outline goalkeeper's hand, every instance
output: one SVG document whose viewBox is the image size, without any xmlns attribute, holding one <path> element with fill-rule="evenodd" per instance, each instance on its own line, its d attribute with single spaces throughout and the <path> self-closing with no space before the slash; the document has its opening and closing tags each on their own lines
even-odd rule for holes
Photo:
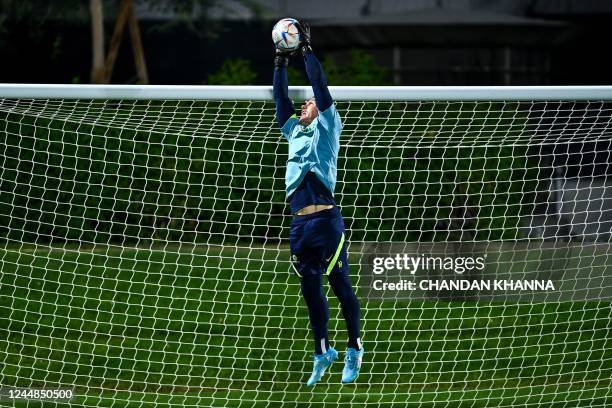
<svg viewBox="0 0 612 408">
<path fill-rule="evenodd" d="M 293 55 L 295 52 L 295 50 L 291 51 L 283 50 L 281 50 L 275 47 L 274 56 L 274 66 L 277 67 L 285 67 L 288 65 L 289 57 Z"/>
<path fill-rule="evenodd" d="M 302 20 L 297 20 L 296 29 L 297 27 L 300 37 L 300 42 L 299 49 L 304 57 L 308 52 L 312 52 L 311 42 L 310 27 L 306 21 Z"/>
</svg>

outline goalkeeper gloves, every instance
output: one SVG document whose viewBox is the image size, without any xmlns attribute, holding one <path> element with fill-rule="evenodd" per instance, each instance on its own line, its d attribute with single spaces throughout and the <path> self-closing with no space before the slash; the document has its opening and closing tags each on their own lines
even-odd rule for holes
<svg viewBox="0 0 612 408">
<path fill-rule="evenodd" d="M 289 61 L 289 57 L 294 54 L 295 51 L 287 51 L 279 50 L 279 49 L 275 47 L 274 67 L 287 67 Z"/>
<path fill-rule="evenodd" d="M 311 40 L 310 29 L 309 25 L 306 21 L 302 20 L 297 20 L 298 23 L 296 27 L 297 27 L 300 37 L 300 43 L 299 48 L 302 55 L 305 56 L 307 53 L 312 52 L 311 44 Z"/>
</svg>

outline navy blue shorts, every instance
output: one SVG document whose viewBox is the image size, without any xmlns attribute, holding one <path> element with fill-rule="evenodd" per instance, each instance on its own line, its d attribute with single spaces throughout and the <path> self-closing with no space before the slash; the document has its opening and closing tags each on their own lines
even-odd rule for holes
<svg viewBox="0 0 612 408">
<path fill-rule="evenodd" d="M 293 217 L 290 232 L 290 240 L 291 260 L 295 273 L 299 276 L 341 273 L 348 274 L 347 244 L 344 232 L 345 232 L 344 221 L 338 207 L 307 215 Z"/>
</svg>

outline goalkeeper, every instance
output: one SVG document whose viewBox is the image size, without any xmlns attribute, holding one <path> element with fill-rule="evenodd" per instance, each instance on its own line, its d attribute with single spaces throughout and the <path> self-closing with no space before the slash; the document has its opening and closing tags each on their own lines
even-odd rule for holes
<svg viewBox="0 0 612 408">
<path fill-rule="evenodd" d="M 343 383 L 353 382 L 359 374 L 363 352 L 360 337 L 360 306 L 348 276 L 348 263 L 344 230 L 344 222 L 333 196 L 336 180 L 339 139 L 342 123 L 327 87 L 326 78 L 321 65 L 313 53 L 310 44 L 310 31 L 307 23 L 299 22 L 300 45 L 298 51 L 289 52 L 276 49 L 274 64 L 273 91 L 276 104 L 276 118 L 282 133 L 289 143 L 289 154 L 286 171 L 286 192 L 293 216 L 290 232 L 291 261 L 297 274 L 301 280 L 301 291 L 306 303 L 314 339 L 315 352 L 313 372 L 306 384 L 312 386 L 318 382 L 326 370 L 338 356 L 338 352 L 329 344 L 328 333 L 329 307 L 323 288 L 323 275 L 327 276 L 329 283 L 340 302 L 348 333 L 348 346 L 342 378 Z M 299 119 L 295 114 L 293 104 L 288 95 L 287 65 L 290 56 L 297 52 L 301 53 L 314 94 L 314 99 L 306 100 L 301 107 Z"/>
</svg>

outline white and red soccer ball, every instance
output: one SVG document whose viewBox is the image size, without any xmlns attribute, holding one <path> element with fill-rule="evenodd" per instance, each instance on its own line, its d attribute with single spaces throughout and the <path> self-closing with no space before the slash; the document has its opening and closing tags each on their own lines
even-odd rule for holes
<svg viewBox="0 0 612 408">
<path fill-rule="evenodd" d="M 300 35 L 297 27 L 298 21 L 292 18 L 284 18 L 277 22 L 273 28 L 272 33 L 272 39 L 277 49 L 284 51 L 291 51 L 295 50 L 299 47 L 300 39 Z"/>
</svg>

